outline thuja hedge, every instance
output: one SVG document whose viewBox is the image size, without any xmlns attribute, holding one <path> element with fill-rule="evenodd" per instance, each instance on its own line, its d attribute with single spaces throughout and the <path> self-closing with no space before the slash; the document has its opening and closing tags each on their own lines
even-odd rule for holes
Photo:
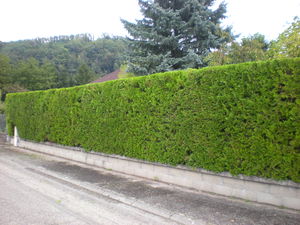
<svg viewBox="0 0 300 225">
<path fill-rule="evenodd" d="M 289 179 L 300 183 L 300 58 L 295 58 L 206 68 L 198 70 L 190 70 L 170 72 L 148 76 L 113 81 L 70 88 L 12 94 L 7 95 L 7 122 L 9 135 L 13 135 L 13 127 L 17 126 L 21 138 L 37 141 L 47 141 L 72 146 L 80 146 L 87 150 L 119 155 L 173 165 L 184 165 L 219 172 L 227 171 L 234 175 L 241 174 L 277 179 Z"/>
</svg>

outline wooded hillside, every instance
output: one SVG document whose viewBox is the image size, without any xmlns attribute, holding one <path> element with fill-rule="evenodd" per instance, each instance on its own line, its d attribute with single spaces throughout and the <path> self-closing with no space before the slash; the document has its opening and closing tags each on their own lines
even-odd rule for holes
<svg viewBox="0 0 300 225">
<path fill-rule="evenodd" d="M 5 43 L 0 41 L 0 65 L 2 69 L 1 76 L 0 89 L 4 90 L 13 89 L 39 90 L 58 87 L 67 87 L 87 83 L 93 79 L 105 74 L 111 72 L 120 67 L 123 59 L 123 55 L 126 50 L 126 43 L 123 37 L 116 37 L 104 36 L 96 40 L 91 35 L 85 34 L 80 35 L 62 36 L 47 38 L 40 38 L 32 40 L 27 40 Z"/>
</svg>

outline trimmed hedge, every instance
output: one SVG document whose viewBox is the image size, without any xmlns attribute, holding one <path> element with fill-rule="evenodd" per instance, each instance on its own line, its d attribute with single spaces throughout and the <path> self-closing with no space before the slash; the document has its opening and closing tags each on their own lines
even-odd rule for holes
<svg viewBox="0 0 300 225">
<path fill-rule="evenodd" d="M 300 58 L 295 58 L 206 68 L 198 70 L 193 69 L 113 81 L 70 88 L 11 94 L 7 95 L 7 123 L 9 135 L 13 135 L 13 126 L 17 126 L 21 138 L 37 141 L 48 141 L 71 146 L 80 146 L 85 149 L 174 165 L 184 165 L 219 172 L 227 171 L 234 175 L 241 174 L 277 179 L 289 179 L 300 183 Z"/>
</svg>

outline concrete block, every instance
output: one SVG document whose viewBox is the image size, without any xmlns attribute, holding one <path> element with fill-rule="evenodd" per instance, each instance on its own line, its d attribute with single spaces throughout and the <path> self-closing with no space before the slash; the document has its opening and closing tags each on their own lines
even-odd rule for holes
<svg viewBox="0 0 300 225">
<path fill-rule="evenodd" d="M 269 189 L 269 193 L 278 196 L 284 196 L 293 198 L 297 198 L 299 201 L 300 203 L 300 189 L 292 187 L 288 187 L 274 184 L 275 185 L 270 185 Z"/>
<path fill-rule="evenodd" d="M 266 183 L 258 183 L 260 182 L 250 181 L 244 180 L 245 187 L 247 187 L 247 190 L 255 192 L 259 192 L 268 193 L 270 192 L 270 184 Z"/>
<path fill-rule="evenodd" d="M 241 190 L 239 189 L 232 189 L 232 191 L 231 196 L 234 197 L 243 199 L 251 201 L 257 202 L 257 192 L 250 191 L 246 189 Z"/>
<path fill-rule="evenodd" d="M 168 174 L 169 173 L 168 169 L 169 171 L 169 167 L 164 166 L 154 165 L 153 168 L 153 172 L 157 174 Z"/>
<path fill-rule="evenodd" d="M 246 188 L 245 181 L 243 180 L 227 177 L 223 177 L 222 182 L 223 185 L 227 187 L 229 187 L 233 189 L 239 189 L 244 190 Z"/>
<path fill-rule="evenodd" d="M 58 153 L 60 152 L 53 151 L 54 155 L 56 153 L 57 156 L 60 156 L 68 159 L 71 158 L 70 152 L 69 151 L 65 151 L 62 153 Z"/>
<path fill-rule="evenodd" d="M 277 196 L 269 194 L 270 193 L 257 192 L 257 202 L 270 204 L 280 206 L 282 206 L 283 202 L 281 196 Z"/>
<path fill-rule="evenodd" d="M 109 169 L 114 170 L 113 167 L 114 167 L 113 163 L 109 160 L 104 159 L 105 161 L 105 169 Z M 102 161 L 97 161 L 99 160 L 95 161 L 100 168 L 102 166 L 100 165 L 102 164 L 98 163 Z"/>
<path fill-rule="evenodd" d="M 202 190 L 202 185 L 203 181 L 202 176 L 203 178 L 203 174 L 201 173 L 192 172 L 190 178 L 189 187 L 192 188 L 193 188 L 200 191 Z"/>
<path fill-rule="evenodd" d="M 212 187 L 211 192 L 222 195 L 227 196 L 232 196 L 233 189 L 229 187 L 222 185 L 212 185 Z"/>
<path fill-rule="evenodd" d="M 101 167 L 105 168 L 105 160 L 101 157 L 95 157 L 95 155 L 91 154 L 86 154 L 88 155 L 86 159 L 86 162 L 87 164 L 99 167 Z"/>
<path fill-rule="evenodd" d="M 203 182 L 206 182 L 218 185 L 223 185 L 223 177 L 215 175 L 208 174 L 204 174 L 203 172 L 202 178 Z"/>
<path fill-rule="evenodd" d="M 180 169 L 181 170 L 177 170 L 178 174 L 178 176 L 174 175 L 173 178 L 174 181 L 179 180 L 176 182 L 180 183 L 181 186 L 183 186 L 196 189 L 199 190 L 201 190 L 202 184 L 202 175 L 198 173 L 193 172 L 188 170 L 184 170 Z M 169 169 L 172 170 L 172 168 Z M 195 185 L 196 184 L 198 185 Z"/>
<path fill-rule="evenodd" d="M 179 185 L 184 181 L 181 180 L 185 179 L 184 177 L 180 176 L 175 176 L 169 173 L 170 168 L 165 166 L 155 165 L 153 167 L 154 171 L 153 169 L 152 179 L 154 179 L 159 180 L 164 182 L 173 184 L 176 183 Z"/>
<path fill-rule="evenodd" d="M 126 171 L 130 170 L 130 168 L 128 168 L 128 163 L 124 160 L 118 159 L 116 158 L 112 158 L 111 161 L 112 168 L 111 169 L 124 173 L 128 173 Z M 132 169 L 134 169 L 133 167 Z"/>
<path fill-rule="evenodd" d="M 300 210 L 300 200 L 299 198 L 285 197 L 282 200 L 282 206 L 292 209 Z"/>
<path fill-rule="evenodd" d="M 213 186 L 215 186 L 211 183 L 209 182 L 202 182 L 201 187 L 201 191 L 213 192 L 212 189 L 213 191 Z"/>
<path fill-rule="evenodd" d="M 139 162 L 136 167 L 135 170 L 131 170 L 127 173 L 133 173 L 133 175 L 134 175 L 147 178 L 150 179 L 154 179 L 155 175 L 156 176 L 154 172 L 155 169 L 153 164 L 143 163 L 144 162 Z"/>
</svg>

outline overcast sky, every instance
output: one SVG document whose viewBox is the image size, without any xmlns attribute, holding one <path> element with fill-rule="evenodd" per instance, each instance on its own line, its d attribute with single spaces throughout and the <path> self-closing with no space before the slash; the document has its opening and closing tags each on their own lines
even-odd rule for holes
<svg viewBox="0 0 300 225">
<path fill-rule="evenodd" d="M 139 11 L 138 0 L 0 0 L 0 41 L 13 41 L 27 39 L 33 39 L 39 37 L 47 37 L 61 35 L 69 35 L 74 34 L 89 33 L 97 37 L 104 33 L 115 35 L 127 35 L 126 31 L 120 21 L 120 17 L 130 21 L 141 18 Z M 300 17 L 300 0 L 224 0 L 227 4 L 227 19 L 224 20 L 224 24 L 233 26 L 233 31 L 237 34 L 241 34 L 241 37 L 250 35 L 258 32 L 264 34 L 268 40 L 275 39 L 292 21 L 295 16 Z M 222 2 L 222 0 L 217 0 L 217 2 Z"/>
</svg>

